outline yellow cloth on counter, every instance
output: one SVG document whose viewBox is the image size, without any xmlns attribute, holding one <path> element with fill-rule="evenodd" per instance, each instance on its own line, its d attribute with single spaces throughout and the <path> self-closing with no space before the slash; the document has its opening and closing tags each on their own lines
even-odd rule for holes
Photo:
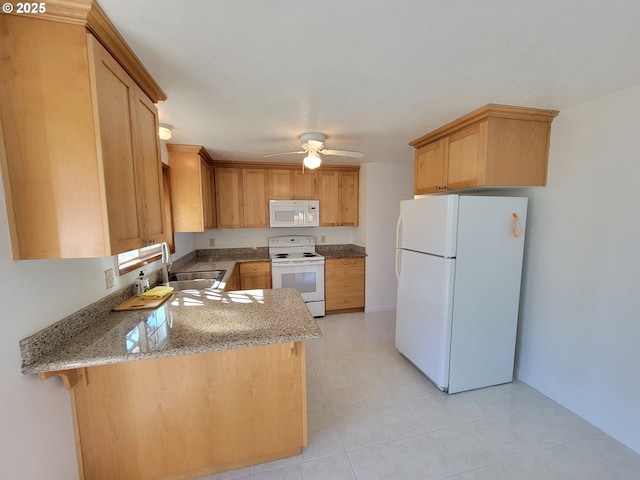
<svg viewBox="0 0 640 480">
<path fill-rule="evenodd" d="M 152 288 L 141 294 L 141 299 L 161 299 L 170 294 L 171 294 L 174 288 L 169 286 L 157 286 Z"/>
</svg>

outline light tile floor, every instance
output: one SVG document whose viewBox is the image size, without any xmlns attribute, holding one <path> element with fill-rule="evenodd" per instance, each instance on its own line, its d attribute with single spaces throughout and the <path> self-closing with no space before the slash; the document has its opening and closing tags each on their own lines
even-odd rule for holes
<svg viewBox="0 0 640 480">
<path fill-rule="evenodd" d="M 394 346 L 395 311 L 370 314 L 360 313 L 328 316 L 318 320 L 324 337 L 307 343 L 308 371 L 308 427 L 309 445 L 299 456 L 205 477 L 200 480 L 396 480 L 439 479 L 462 480 L 640 480 L 640 456 L 529 386 L 519 382 L 450 395 L 442 393 L 397 352 Z"/>
</svg>

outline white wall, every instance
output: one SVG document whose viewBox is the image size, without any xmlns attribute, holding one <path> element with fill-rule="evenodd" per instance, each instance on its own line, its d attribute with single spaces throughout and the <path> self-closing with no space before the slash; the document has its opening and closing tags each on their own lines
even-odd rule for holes
<svg viewBox="0 0 640 480">
<path fill-rule="evenodd" d="M 397 284 L 395 274 L 395 232 L 400 200 L 413 198 L 413 167 L 411 163 L 403 164 L 369 163 L 361 166 L 360 177 L 361 190 L 360 203 L 360 224 L 358 235 L 363 236 L 367 251 L 366 270 L 366 312 L 395 310 Z"/>
<path fill-rule="evenodd" d="M 636 451 L 640 451 L 640 189 L 640 85 L 562 111 L 553 123 L 547 188 L 523 190 L 530 198 L 521 309 L 517 366 L 518 377 L 594 424 Z"/>
</svg>

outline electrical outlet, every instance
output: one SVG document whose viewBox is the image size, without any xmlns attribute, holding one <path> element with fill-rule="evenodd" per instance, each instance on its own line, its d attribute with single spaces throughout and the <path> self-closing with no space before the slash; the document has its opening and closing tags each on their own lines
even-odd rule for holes
<svg viewBox="0 0 640 480">
<path fill-rule="evenodd" d="M 105 276 L 106 288 L 109 289 L 113 288 L 115 285 L 114 270 L 113 268 L 109 268 L 105 270 Z"/>
<path fill-rule="evenodd" d="M 326 243 L 326 235 L 320 235 L 320 243 Z"/>
<path fill-rule="evenodd" d="M 211 247 L 215 247 L 215 238 L 209 238 L 208 243 L 210 248 Z"/>
</svg>

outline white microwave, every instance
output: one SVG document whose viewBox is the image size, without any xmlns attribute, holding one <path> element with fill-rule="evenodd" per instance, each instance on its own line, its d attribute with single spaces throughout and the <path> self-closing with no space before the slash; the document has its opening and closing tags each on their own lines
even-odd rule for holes
<svg viewBox="0 0 640 480">
<path fill-rule="evenodd" d="M 270 223 L 270 227 L 308 227 L 319 226 L 319 200 L 269 200 Z"/>
</svg>

